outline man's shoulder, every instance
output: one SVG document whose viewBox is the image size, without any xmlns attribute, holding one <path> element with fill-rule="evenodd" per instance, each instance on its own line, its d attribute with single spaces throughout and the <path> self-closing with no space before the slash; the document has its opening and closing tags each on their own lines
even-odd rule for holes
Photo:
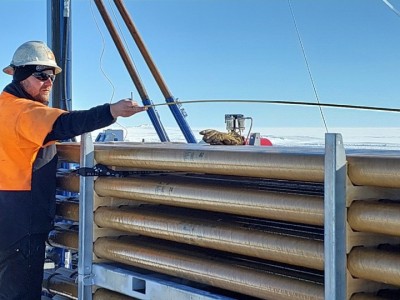
<svg viewBox="0 0 400 300">
<path fill-rule="evenodd" d="M 2 105 L 22 106 L 30 107 L 39 106 L 47 107 L 46 106 L 40 103 L 26 98 L 22 98 L 14 95 L 5 91 L 1 91 L 3 92 L 0 95 L 0 101 L 2 101 Z"/>
<path fill-rule="evenodd" d="M 17 96 L 16 96 L 11 93 L 4 91 L 2 91 L 0 95 L 0 100 L 4 100 L 11 101 L 8 103 L 17 103 L 22 102 L 20 103 L 25 103 L 25 101 L 29 101 L 29 99 L 21 98 Z"/>
</svg>

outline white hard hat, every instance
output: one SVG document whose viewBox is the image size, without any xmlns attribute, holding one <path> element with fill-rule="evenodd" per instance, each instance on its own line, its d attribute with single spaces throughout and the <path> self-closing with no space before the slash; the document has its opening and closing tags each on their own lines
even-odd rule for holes
<svg viewBox="0 0 400 300">
<path fill-rule="evenodd" d="M 40 65 L 52 67 L 55 69 L 54 72 L 56 74 L 60 73 L 62 70 L 57 64 L 53 53 L 44 42 L 40 41 L 28 41 L 17 48 L 14 54 L 10 65 L 4 68 L 2 71 L 10 75 L 14 75 L 14 68 L 27 65 Z"/>
</svg>

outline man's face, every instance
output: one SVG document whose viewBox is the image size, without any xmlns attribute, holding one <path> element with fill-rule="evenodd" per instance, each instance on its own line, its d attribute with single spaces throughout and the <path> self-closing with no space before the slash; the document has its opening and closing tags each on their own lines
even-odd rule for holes
<svg viewBox="0 0 400 300">
<path fill-rule="evenodd" d="M 33 97 L 33 99 L 48 106 L 50 93 L 53 85 L 53 81 L 55 77 L 53 70 L 45 70 L 41 72 L 36 72 L 24 80 L 20 82 L 21 85 L 27 93 Z"/>
</svg>

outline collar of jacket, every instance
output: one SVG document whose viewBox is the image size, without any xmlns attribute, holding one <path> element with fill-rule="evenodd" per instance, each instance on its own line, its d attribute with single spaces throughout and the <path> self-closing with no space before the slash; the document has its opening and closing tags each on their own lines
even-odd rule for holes
<svg viewBox="0 0 400 300">
<path fill-rule="evenodd" d="M 4 89 L 4 91 L 15 96 L 19 98 L 23 98 L 28 99 L 35 101 L 28 93 L 26 93 L 19 83 L 13 82 L 9 83 Z"/>
</svg>

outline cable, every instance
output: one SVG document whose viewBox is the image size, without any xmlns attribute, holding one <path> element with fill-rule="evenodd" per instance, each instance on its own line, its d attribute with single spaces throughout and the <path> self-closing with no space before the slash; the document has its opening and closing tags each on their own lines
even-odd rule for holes
<svg viewBox="0 0 400 300">
<path fill-rule="evenodd" d="M 113 7 L 110 2 L 111 0 L 107 1 L 109 2 L 110 9 L 112 13 L 116 24 L 119 31 L 120 37 L 121 35 L 124 45 L 125 43 L 125 49 L 126 47 L 130 59 L 132 62 L 135 69 L 137 69 L 137 67 L 132 55 L 128 44 L 122 30 L 117 18 L 114 10 Z M 137 74 L 138 78 L 142 81 L 142 79 L 140 76 L 140 74 Z"/>
<path fill-rule="evenodd" d="M 204 103 L 238 103 L 269 104 L 284 105 L 307 106 L 315 106 L 328 107 L 348 109 L 367 110 L 400 113 L 400 109 L 394 108 L 380 107 L 366 106 L 343 104 L 323 103 L 307 102 L 299 101 L 277 100 L 257 100 L 241 99 L 221 100 L 215 99 L 217 100 L 194 100 L 176 101 L 167 103 L 163 103 L 150 105 L 146 105 L 143 107 L 153 107 L 165 105 L 181 104 Z"/>
<path fill-rule="evenodd" d="M 400 16 L 400 12 L 387 0 L 381 0 L 398 16 L 399 18 Z"/>
<path fill-rule="evenodd" d="M 104 36 L 101 31 L 97 21 L 94 14 L 92 6 L 92 2 L 93 1 L 89 0 L 90 4 L 90 8 L 94 22 L 95 22 L 97 28 L 102 40 L 102 48 L 100 57 L 99 61 L 100 69 L 103 75 L 107 80 L 111 86 L 112 88 L 112 94 L 109 103 L 111 104 L 113 100 L 115 93 L 115 87 L 112 81 L 107 75 L 103 68 L 103 64 L 102 62 L 104 54 L 105 48 L 105 40 Z M 118 122 L 114 122 L 121 127 L 124 132 L 124 140 L 126 139 L 128 132 L 127 128 Z M 129 52 L 129 47 L 128 50 Z"/>
<path fill-rule="evenodd" d="M 294 24 L 298 38 L 302 51 L 305 62 L 308 72 L 313 89 L 318 104 L 320 103 L 319 98 L 317 91 L 316 86 L 314 82 L 310 67 L 308 61 L 302 41 L 298 28 L 294 14 L 291 4 L 290 0 L 288 0 L 288 4 L 290 9 L 291 14 Z M 321 115 L 326 131 L 327 132 L 329 132 L 328 129 L 327 125 L 321 106 L 319 106 L 319 108 Z"/>
<path fill-rule="evenodd" d="M 250 121 L 250 125 L 246 139 L 248 142 L 249 140 L 249 139 L 251 132 L 253 124 L 253 118 L 251 117 L 247 117 L 244 119 L 250 119 L 251 123 Z"/>
<path fill-rule="evenodd" d="M 120 35 L 127 50 L 129 57 L 133 64 L 134 68 L 136 68 L 137 70 L 136 64 L 131 53 L 130 49 L 122 30 L 117 17 L 114 10 L 110 0 L 108 2 L 108 3 L 116 24 Z M 125 133 L 124 134 L 124 138 L 122 139 L 126 140 L 127 138 L 128 133 L 128 129 L 120 123 L 117 120 L 116 123 L 117 124 L 122 128 Z M 133 100 L 133 92 L 131 92 L 131 100 Z M 137 75 L 141 81 L 142 80 L 139 74 L 137 74 Z"/>
<path fill-rule="evenodd" d="M 92 6 L 92 2 L 93 1 L 89 0 L 91 13 L 94 21 L 102 40 L 102 48 L 99 61 L 99 66 L 101 71 L 103 75 L 107 80 L 111 86 L 112 88 L 112 94 L 109 103 L 111 103 L 114 97 L 115 91 L 115 87 L 111 80 L 107 75 L 103 68 L 103 63 L 102 63 L 105 50 L 105 40 L 104 36 L 101 31 L 97 21 L 94 14 Z"/>
</svg>

